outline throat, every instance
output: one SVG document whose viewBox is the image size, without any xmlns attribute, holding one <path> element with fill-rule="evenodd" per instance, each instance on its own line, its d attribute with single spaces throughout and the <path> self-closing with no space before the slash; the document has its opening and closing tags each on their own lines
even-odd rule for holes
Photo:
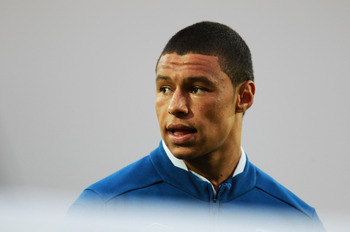
<svg viewBox="0 0 350 232">
<path fill-rule="evenodd" d="M 189 170 L 195 173 L 211 183 L 216 191 L 218 190 L 220 185 L 225 182 L 232 177 L 235 170 L 237 166 L 241 156 L 240 147 L 239 150 L 239 154 L 237 151 L 237 155 L 233 155 L 224 159 L 215 159 L 208 157 L 208 155 L 196 159 L 188 160 L 184 160 L 186 165 Z"/>
<path fill-rule="evenodd" d="M 234 172 L 236 166 L 234 166 L 230 168 L 226 168 L 227 173 L 223 172 L 215 172 L 214 169 L 210 168 L 197 168 L 194 166 L 190 164 L 190 162 L 185 161 L 185 163 L 188 169 L 194 174 L 204 181 L 207 181 L 211 183 L 213 187 L 216 192 L 218 191 L 220 185 L 225 182 L 230 178 L 231 178 Z M 222 170 L 221 170 L 219 171 L 224 171 Z"/>
</svg>

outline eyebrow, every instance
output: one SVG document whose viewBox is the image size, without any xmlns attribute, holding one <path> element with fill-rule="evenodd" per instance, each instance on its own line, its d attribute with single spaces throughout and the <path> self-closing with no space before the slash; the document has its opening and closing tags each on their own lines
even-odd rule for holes
<svg viewBox="0 0 350 232">
<path fill-rule="evenodd" d="M 171 80 L 170 77 L 165 76 L 161 76 L 159 74 L 156 78 L 156 82 L 157 82 L 161 80 Z"/>
<path fill-rule="evenodd" d="M 195 82 L 201 82 L 208 85 L 212 85 L 213 83 L 208 78 L 200 76 L 201 77 L 189 77 L 185 79 L 185 82 L 190 82 L 188 83 Z M 162 76 L 160 75 L 156 77 L 156 82 L 161 81 L 159 80 L 171 81 L 171 78 L 167 76 Z"/>
<path fill-rule="evenodd" d="M 212 81 L 211 82 L 208 78 L 200 76 L 201 77 L 190 77 L 186 78 L 186 80 L 184 81 L 189 82 L 201 82 L 207 85 L 211 85 L 213 84 Z"/>
</svg>

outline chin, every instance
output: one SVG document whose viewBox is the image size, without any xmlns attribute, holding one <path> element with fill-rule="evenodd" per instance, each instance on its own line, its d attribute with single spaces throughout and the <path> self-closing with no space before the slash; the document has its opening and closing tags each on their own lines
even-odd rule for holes
<svg viewBox="0 0 350 232">
<path fill-rule="evenodd" d="M 198 157 L 198 151 L 194 151 L 193 149 L 184 147 L 176 147 L 171 150 L 172 153 L 176 158 L 184 160 L 190 160 Z"/>
</svg>

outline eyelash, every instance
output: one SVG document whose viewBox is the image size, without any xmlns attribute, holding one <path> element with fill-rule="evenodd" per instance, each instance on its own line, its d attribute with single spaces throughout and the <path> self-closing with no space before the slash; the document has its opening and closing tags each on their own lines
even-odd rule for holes
<svg viewBox="0 0 350 232">
<path fill-rule="evenodd" d="M 166 94 L 166 91 L 171 89 L 168 87 L 161 87 L 160 89 L 160 93 L 161 92 L 164 94 Z"/>
<path fill-rule="evenodd" d="M 194 86 L 190 88 L 189 92 L 195 94 L 199 94 L 198 91 L 202 92 L 209 91 L 205 88 L 196 86 Z M 161 91 L 164 94 L 168 94 L 165 92 L 170 91 L 172 90 L 168 87 L 161 87 L 160 89 L 160 93 Z"/>
<path fill-rule="evenodd" d="M 199 91 L 203 92 L 208 90 L 202 87 L 194 86 L 193 88 L 192 86 L 191 92 L 193 92 L 193 93 L 197 91 Z"/>
</svg>

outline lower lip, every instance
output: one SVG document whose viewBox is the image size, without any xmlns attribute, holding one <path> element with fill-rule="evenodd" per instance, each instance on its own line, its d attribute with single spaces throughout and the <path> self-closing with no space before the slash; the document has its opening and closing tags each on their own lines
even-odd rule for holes
<svg viewBox="0 0 350 232">
<path fill-rule="evenodd" d="M 170 132 L 169 131 L 169 136 L 172 142 L 172 143 L 177 144 L 183 144 L 187 143 L 191 141 L 195 135 L 195 133 L 189 133 L 181 135 L 176 135 Z"/>
</svg>

